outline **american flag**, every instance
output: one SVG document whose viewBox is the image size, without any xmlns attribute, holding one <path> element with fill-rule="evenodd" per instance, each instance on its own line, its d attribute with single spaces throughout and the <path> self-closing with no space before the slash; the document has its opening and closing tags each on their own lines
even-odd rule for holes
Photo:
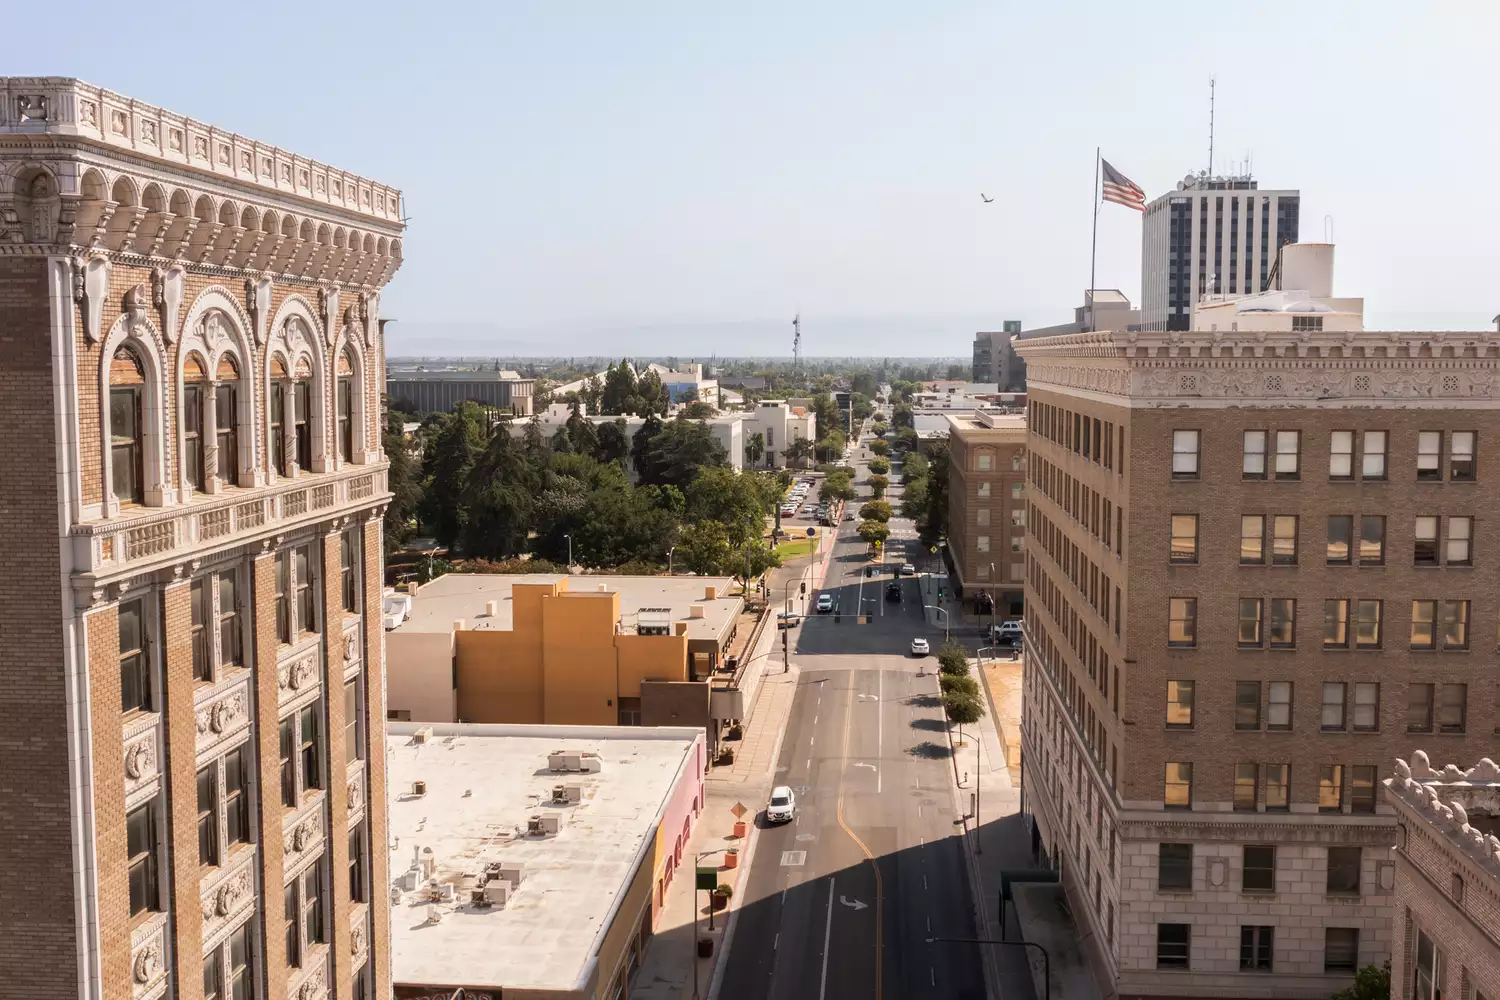
<svg viewBox="0 0 1500 1000">
<path fill-rule="evenodd" d="M 1115 169 L 1106 161 L 1101 161 L 1103 199 L 1143 212 L 1145 204 L 1145 196 L 1143 190 L 1134 182 Z"/>
</svg>

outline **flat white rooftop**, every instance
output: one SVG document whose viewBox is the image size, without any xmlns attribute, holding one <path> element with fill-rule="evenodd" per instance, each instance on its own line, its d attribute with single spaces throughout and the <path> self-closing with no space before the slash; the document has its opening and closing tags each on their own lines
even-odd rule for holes
<svg viewBox="0 0 1500 1000">
<path fill-rule="evenodd" d="M 702 729 L 435 724 L 425 744 L 413 738 L 421 724 L 387 723 L 391 876 L 398 881 L 420 851 L 432 849 L 434 879 L 456 886 L 453 901 L 429 905 L 425 891 L 406 891 L 392 907 L 392 972 L 395 983 L 571 991 L 586 977 L 628 881 L 641 864 L 652 864 L 653 833 L 697 741 L 703 740 Z M 523 878 L 503 906 L 475 907 L 463 880 L 499 862 L 521 865 Z M 547 756 L 558 750 L 599 754 L 600 770 L 594 773 L 553 773 Z M 528 819 L 536 814 L 555 814 L 562 820 L 558 834 L 544 837 L 527 836 Z M 552 805 L 552 789 L 559 784 L 582 785 L 582 800 L 576 805 Z M 426 782 L 425 794 L 412 794 L 415 781 Z"/>
</svg>

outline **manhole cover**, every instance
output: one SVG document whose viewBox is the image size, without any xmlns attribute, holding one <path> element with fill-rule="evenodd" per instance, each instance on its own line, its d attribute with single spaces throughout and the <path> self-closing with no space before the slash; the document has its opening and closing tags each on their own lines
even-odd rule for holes
<svg viewBox="0 0 1500 1000">
<path fill-rule="evenodd" d="M 816 834 L 804 833 L 802 834 L 798 834 L 795 839 L 799 842 L 806 842 L 816 840 Z"/>
<path fill-rule="evenodd" d="M 806 851 L 783 851 L 781 858 L 781 866 L 804 866 L 806 858 Z"/>
</svg>

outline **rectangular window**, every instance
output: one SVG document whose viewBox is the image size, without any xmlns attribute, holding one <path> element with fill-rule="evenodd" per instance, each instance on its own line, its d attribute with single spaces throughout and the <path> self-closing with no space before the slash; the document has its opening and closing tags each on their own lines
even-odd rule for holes
<svg viewBox="0 0 1500 1000">
<path fill-rule="evenodd" d="M 1449 465 L 1449 481 L 1475 481 L 1475 431 L 1453 431 L 1451 437 Z"/>
<path fill-rule="evenodd" d="M 1446 564 L 1450 566 L 1468 566 L 1472 564 L 1472 532 L 1473 518 L 1466 516 L 1461 517 L 1451 517 L 1447 518 L 1448 528 L 1445 557 Z"/>
<path fill-rule="evenodd" d="M 1278 515 L 1273 518 L 1273 536 L 1272 559 L 1273 565 L 1296 565 L 1297 558 L 1298 515 Z"/>
<path fill-rule="evenodd" d="M 1165 768 L 1164 807 L 1171 809 L 1190 809 L 1192 805 L 1192 782 L 1193 764 L 1185 762 L 1167 762 Z"/>
<path fill-rule="evenodd" d="M 1438 517 L 1422 515 L 1415 518 L 1414 533 L 1414 565 L 1423 566 L 1438 566 Z"/>
<path fill-rule="evenodd" d="M 1436 649 L 1436 626 L 1437 602 L 1430 600 L 1412 600 L 1412 618 L 1410 636 L 1410 645 L 1413 650 Z"/>
<path fill-rule="evenodd" d="M 1349 515 L 1332 515 L 1327 518 L 1327 533 L 1326 562 L 1330 565 L 1350 565 L 1352 561 L 1352 545 L 1353 517 Z"/>
<path fill-rule="evenodd" d="M 146 634 L 146 617 L 142 598 L 120 603 L 118 610 L 119 659 L 122 689 L 122 712 L 151 711 L 154 706 Z"/>
<path fill-rule="evenodd" d="M 1269 640 L 1272 648 L 1293 648 L 1295 644 L 1296 599 L 1284 598 L 1272 598 L 1270 604 L 1270 631 Z"/>
<path fill-rule="evenodd" d="M 206 952 L 203 969 L 203 1000 L 221 1000 L 222 980 L 222 966 L 221 949 L 216 947 Z"/>
<path fill-rule="evenodd" d="M 1239 603 L 1239 619 L 1238 644 L 1242 647 L 1259 647 L 1262 643 L 1262 624 L 1263 602 L 1258 598 L 1240 598 Z"/>
<path fill-rule="evenodd" d="M 1241 517 L 1240 547 L 1240 564 L 1245 565 L 1258 565 L 1264 563 L 1264 534 L 1265 530 L 1264 517 L 1259 515 L 1247 515 Z"/>
<path fill-rule="evenodd" d="M 1265 479 L 1267 470 L 1266 459 L 1267 432 L 1263 430 L 1244 431 L 1243 438 L 1243 479 Z"/>
<path fill-rule="evenodd" d="M 292 642 L 292 620 L 290 595 L 291 579 L 291 550 L 282 550 L 275 556 L 275 571 L 274 594 L 277 635 L 279 643 L 286 644 Z"/>
<path fill-rule="evenodd" d="M 1369 814 L 1376 812 L 1377 796 L 1376 789 L 1377 769 L 1374 765 L 1354 765 L 1351 769 L 1351 812 Z"/>
<path fill-rule="evenodd" d="M 1180 647 L 1193 647 L 1196 643 L 1196 598 L 1170 598 L 1169 603 L 1169 646 Z"/>
<path fill-rule="evenodd" d="M 323 872 L 325 861 L 320 860 L 302 875 L 303 895 L 304 939 L 309 946 L 326 943 L 324 885 Z"/>
<path fill-rule="evenodd" d="M 316 621 L 311 552 L 310 545 L 293 548 L 293 563 L 297 618 L 296 625 L 299 633 L 310 633 L 318 631 Z"/>
<path fill-rule="evenodd" d="M 218 625 L 220 667 L 243 665 L 240 637 L 240 611 L 237 599 L 237 572 L 231 569 L 218 572 L 216 581 L 218 596 L 217 627 Z"/>
<path fill-rule="evenodd" d="M 1354 972 L 1358 967 L 1359 957 L 1358 952 L 1359 932 L 1358 928 L 1337 928 L 1331 927 L 1325 929 L 1325 955 L 1324 966 L 1325 972 Z"/>
<path fill-rule="evenodd" d="M 1257 926 L 1241 926 L 1240 931 L 1240 971 L 1272 971 L 1274 950 L 1274 926 L 1259 925 Z"/>
<path fill-rule="evenodd" d="M 1348 599 L 1327 599 L 1324 603 L 1324 633 L 1323 644 L 1324 648 L 1348 648 L 1349 604 Z"/>
<path fill-rule="evenodd" d="M 1379 730 L 1379 690 L 1380 686 L 1378 682 L 1359 682 L 1354 684 L 1354 701 L 1352 727 L 1355 732 L 1374 732 Z"/>
<path fill-rule="evenodd" d="M 991 483 L 984 482 L 977 484 L 977 498 L 982 499 L 986 499 L 990 498 L 991 492 L 990 487 Z"/>
<path fill-rule="evenodd" d="M 1323 316 L 1294 316 L 1292 320 L 1292 328 L 1294 332 L 1320 332 L 1323 328 Z"/>
<path fill-rule="evenodd" d="M 1431 732 L 1433 728 L 1435 687 L 1432 683 L 1408 683 L 1407 732 Z"/>
<path fill-rule="evenodd" d="M 1354 431 L 1336 431 L 1331 432 L 1329 470 L 1329 478 L 1335 480 L 1352 480 L 1353 473 Z"/>
<path fill-rule="evenodd" d="M 1289 807 L 1289 764 L 1264 764 L 1262 768 L 1262 781 L 1265 808 L 1269 811 L 1287 811 Z"/>
<path fill-rule="evenodd" d="M 298 895 L 298 881 L 295 880 L 284 887 L 284 903 L 283 910 L 285 922 L 285 943 L 287 963 L 290 968 L 300 968 L 302 964 L 302 955 Z"/>
<path fill-rule="evenodd" d="M 1191 928 L 1190 924 L 1172 923 L 1160 923 L 1158 927 L 1157 954 L 1157 969 L 1190 969 L 1190 938 Z"/>
<path fill-rule="evenodd" d="M 1323 813 L 1336 813 L 1342 811 L 1344 794 L 1343 771 L 1342 765 L 1321 765 L 1319 772 L 1319 811 Z"/>
<path fill-rule="evenodd" d="M 1261 703 L 1261 683 L 1257 681 L 1237 681 L 1236 686 L 1235 717 L 1235 729 L 1240 730 L 1256 730 L 1260 729 Z"/>
<path fill-rule="evenodd" d="M 237 844 L 252 842 L 252 833 L 249 812 L 249 777 L 251 773 L 251 743 L 246 743 L 227 754 L 225 760 L 225 780 L 224 811 L 226 816 L 227 844 L 232 848 Z"/>
<path fill-rule="evenodd" d="M 284 427 L 286 400 L 286 382 L 276 381 L 271 384 L 271 400 L 268 408 L 273 464 L 276 471 L 283 475 L 290 475 L 290 469 L 287 460 Z"/>
<path fill-rule="evenodd" d="M 1192 479 L 1199 475 L 1199 444 L 1200 432 L 1196 430 L 1174 430 L 1173 435 L 1172 478 Z"/>
<path fill-rule="evenodd" d="M 1468 648 L 1469 601 L 1443 601 L 1440 608 L 1441 618 L 1441 638 L 1444 649 L 1460 650 Z"/>
<path fill-rule="evenodd" d="M 1359 894 L 1361 889 L 1361 848 L 1357 846 L 1330 846 L 1328 850 L 1326 891 L 1331 894 Z"/>
<path fill-rule="evenodd" d="M 213 866 L 219 864 L 218 839 L 218 825 L 216 804 L 217 768 L 212 765 L 199 771 L 196 778 L 197 794 L 197 824 L 200 865 Z"/>
<path fill-rule="evenodd" d="M 1346 698 L 1346 685 L 1341 682 L 1325 682 L 1322 686 L 1322 695 L 1320 727 L 1324 731 L 1341 731 L 1345 728 Z"/>
<path fill-rule="evenodd" d="M 1170 562 L 1190 564 L 1197 562 L 1198 540 L 1198 516 L 1191 514 L 1174 514 L 1171 518 L 1171 537 Z"/>
<path fill-rule="evenodd" d="M 1158 891 L 1175 891 L 1190 892 L 1193 887 L 1193 846 L 1189 844 L 1160 843 L 1159 849 Z"/>
<path fill-rule="evenodd" d="M 127 837 L 129 904 L 132 917 L 144 912 L 160 911 L 160 896 L 158 883 L 157 842 L 157 800 L 154 799 L 127 813 Z"/>
<path fill-rule="evenodd" d="M 1417 477 L 1418 481 L 1442 481 L 1442 431 L 1418 431 Z"/>
<path fill-rule="evenodd" d="M 354 530 L 347 530 L 341 534 L 341 586 L 343 610 L 351 614 L 358 613 L 358 571 L 360 567 L 359 539 Z"/>
<path fill-rule="evenodd" d="M 1259 777 L 1257 764 L 1252 763 L 1241 763 L 1235 765 L 1233 808 L 1238 811 L 1255 811 L 1257 806 Z"/>
<path fill-rule="evenodd" d="M 303 790 L 322 788 L 319 745 L 319 734 L 320 722 L 318 704 L 304 707 L 299 714 L 299 749 L 302 786 Z"/>
<path fill-rule="evenodd" d="M 344 689 L 344 746 L 346 763 L 363 759 L 362 745 L 359 736 L 360 704 L 358 691 L 359 683 L 357 678 L 346 683 Z"/>
<path fill-rule="evenodd" d="M 1387 448 L 1387 433 L 1383 431 L 1365 431 L 1362 436 L 1363 449 L 1362 454 L 1362 478 L 1370 480 L 1382 480 L 1386 478 L 1387 472 L 1386 452 Z"/>
<path fill-rule="evenodd" d="M 1437 724 L 1438 732 L 1448 734 L 1462 734 L 1466 728 L 1466 713 L 1467 685 L 1462 683 L 1444 683 L 1437 685 Z"/>
<path fill-rule="evenodd" d="M 1361 527 L 1359 557 L 1361 565 L 1381 565 L 1384 561 L 1384 551 L 1386 518 L 1382 516 L 1363 515 L 1360 522 Z"/>
<path fill-rule="evenodd" d="M 349 832 L 349 897 L 351 902 L 366 902 L 366 893 L 364 823 L 358 823 Z"/>
<path fill-rule="evenodd" d="M 1414 1000 L 1443 1000 L 1442 988 L 1444 977 L 1445 955 L 1430 937 L 1422 931 L 1417 931 L 1417 949 L 1414 978 Z"/>
<path fill-rule="evenodd" d="M 1194 680 L 1167 680 L 1166 720 L 1167 728 L 1178 729 L 1192 728 L 1194 704 Z"/>
<path fill-rule="evenodd" d="M 193 383 L 184 386 L 180 407 L 184 441 L 182 455 L 185 473 L 191 488 L 200 494 L 206 490 L 206 476 L 204 458 L 203 422 L 204 410 L 203 388 L 201 384 Z"/>
<path fill-rule="evenodd" d="M 1276 892 L 1276 850 L 1274 846 L 1248 845 L 1243 848 L 1242 892 Z"/>
<path fill-rule="evenodd" d="M 1379 600 L 1360 599 L 1355 602 L 1355 639 L 1357 648 L 1366 649 L 1380 649 L 1382 638 L 1381 625 L 1383 602 Z"/>
<path fill-rule="evenodd" d="M 976 536 L 976 550 L 981 553 L 986 553 L 990 551 L 989 536 L 985 535 Z"/>
<path fill-rule="evenodd" d="M 1267 687 L 1267 728 L 1271 730 L 1290 730 L 1292 726 L 1292 707 L 1293 687 L 1290 681 L 1270 681 Z"/>
<path fill-rule="evenodd" d="M 190 606 L 190 630 L 193 676 L 195 680 L 208 681 L 212 676 L 208 623 L 211 616 L 211 591 L 203 578 L 196 578 L 190 584 L 189 600 Z"/>
<path fill-rule="evenodd" d="M 298 803 L 295 769 L 296 749 L 296 717 L 292 715 L 281 720 L 279 738 L 281 795 L 284 807 L 294 808 Z"/>
<path fill-rule="evenodd" d="M 300 380 L 294 383 L 293 416 L 297 463 L 302 471 L 312 471 L 312 433 L 310 413 L 310 383 L 306 380 Z"/>
<path fill-rule="evenodd" d="M 1276 479 L 1288 479 L 1295 480 L 1300 478 L 1300 431 L 1277 431 L 1275 435 L 1275 446 L 1276 450 L 1274 471 Z"/>
<path fill-rule="evenodd" d="M 351 415 L 352 407 L 352 380 L 346 377 L 337 380 L 337 433 L 342 461 L 346 463 L 352 462 L 353 452 L 353 440 Z"/>
<path fill-rule="evenodd" d="M 217 387 L 215 404 L 217 420 L 216 435 L 218 449 L 217 472 L 223 486 L 239 486 L 238 469 L 239 465 L 237 425 L 238 421 L 236 389 L 234 383 L 222 383 Z"/>
<path fill-rule="evenodd" d="M 255 993 L 253 974 L 254 964 L 252 960 L 252 927 L 256 921 L 247 922 L 229 936 L 230 970 L 230 985 L 229 1000 L 253 1000 Z"/>
</svg>

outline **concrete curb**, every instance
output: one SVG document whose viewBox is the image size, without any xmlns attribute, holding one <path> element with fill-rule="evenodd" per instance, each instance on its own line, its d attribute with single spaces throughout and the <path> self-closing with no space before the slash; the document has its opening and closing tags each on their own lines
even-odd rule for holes
<svg viewBox="0 0 1500 1000">
<path fill-rule="evenodd" d="M 719 953 L 706 995 L 707 1000 L 716 1000 L 722 984 L 728 957 L 737 925 L 740 908 L 739 903 L 730 910 L 719 947 Z M 740 884 L 748 888 L 760 832 L 759 826 L 753 823 L 742 854 Z M 769 774 L 774 776 L 786 733 L 784 720 L 772 750 Z M 800 667 L 793 666 L 787 674 L 795 690 L 800 678 Z M 736 896 L 743 904 L 743 896 L 737 892 Z"/>
<path fill-rule="evenodd" d="M 992 934 L 984 904 L 983 882 L 978 869 L 978 863 L 969 834 L 969 817 L 959 791 L 957 758 L 958 752 L 954 731 L 950 728 L 947 733 L 954 767 L 955 782 L 951 789 L 957 815 L 963 817 L 962 847 L 969 884 L 976 932 L 980 937 L 990 938 Z M 994 965 L 995 958 L 991 949 L 985 948 L 983 952 L 982 967 L 984 972 L 987 997 L 991 1000 L 1000 1000 L 999 989 L 999 971 Z M 977 762 L 973 779 L 977 783 L 982 780 Z M 976 742 L 976 760 L 978 756 L 979 746 Z M 976 827 L 975 836 L 979 833 Z"/>
</svg>

